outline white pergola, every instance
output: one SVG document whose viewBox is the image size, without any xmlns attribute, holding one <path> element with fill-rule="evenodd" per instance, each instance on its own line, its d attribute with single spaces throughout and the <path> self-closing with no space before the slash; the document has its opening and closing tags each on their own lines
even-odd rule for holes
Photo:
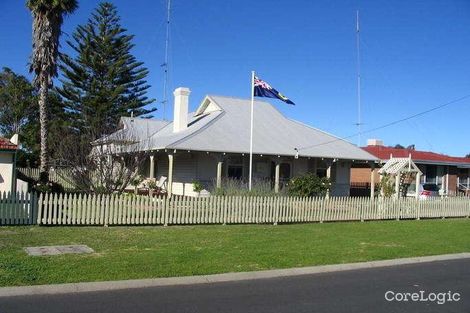
<svg viewBox="0 0 470 313">
<path fill-rule="evenodd" d="M 416 174 L 416 198 L 420 197 L 419 196 L 419 190 L 420 180 L 422 173 L 416 164 L 412 160 L 410 155 L 408 158 L 390 158 L 379 171 L 379 174 L 382 175 L 386 174 L 391 175 L 395 177 L 395 194 L 398 199 L 400 196 L 400 180 L 403 173 Z"/>
</svg>

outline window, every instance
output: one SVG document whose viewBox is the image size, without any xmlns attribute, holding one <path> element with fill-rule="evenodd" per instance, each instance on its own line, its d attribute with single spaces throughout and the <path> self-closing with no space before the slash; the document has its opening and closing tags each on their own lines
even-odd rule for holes
<svg viewBox="0 0 470 313">
<path fill-rule="evenodd" d="M 291 167 L 289 163 L 281 163 L 280 166 L 280 171 L 279 175 L 280 177 L 280 181 L 281 181 L 285 182 L 289 180 L 291 176 Z"/>
<path fill-rule="evenodd" d="M 240 165 L 228 165 L 228 178 L 237 179 L 241 179 L 243 175 L 243 167 Z"/>
<path fill-rule="evenodd" d="M 325 169 L 317 169 L 316 175 L 321 178 L 323 178 L 327 176 L 327 170 Z"/>
<path fill-rule="evenodd" d="M 323 160 L 318 160 L 317 162 L 317 166 L 316 175 L 321 178 L 323 178 L 327 176 L 327 165 L 325 161 Z"/>
<path fill-rule="evenodd" d="M 436 166 L 428 166 L 430 165 L 426 166 L 426 183 L 436 183 L 437 170 Z"/>
<path fill-rule="evenodd" d="M 227 173 L 227 177 L 233 179 L 242 179 L 243 177 L 243 158 L 239 156 L 233 156 L 228 159 Z"/>
</svg>

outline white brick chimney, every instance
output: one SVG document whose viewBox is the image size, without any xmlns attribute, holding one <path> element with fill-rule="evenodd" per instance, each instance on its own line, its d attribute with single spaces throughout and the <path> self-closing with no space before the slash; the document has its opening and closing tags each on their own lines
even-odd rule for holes
<svg viewBox="0 0 470 313">
<path fill-rule="evenodd" d="M 173 132 L 179 132 L 187 129 L 188 125 L 188 114 L 189 96 L 191 92 L 189 88 L 181 87 L 174 90 L 174 113 L 173 128 Z"/>
</svg>

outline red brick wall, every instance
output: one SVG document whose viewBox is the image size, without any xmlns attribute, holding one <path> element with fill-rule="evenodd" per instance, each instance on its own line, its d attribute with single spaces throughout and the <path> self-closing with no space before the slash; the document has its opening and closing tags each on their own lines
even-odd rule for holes
<svg viewBox="0 0 470 313">
<path fill-rule="evenodd" d="M 456 195 L 457 193 L 457 175 L 455 174 L 449 174 L 448 176 L 449 182 L 448 186 L 449 190 L 448 189 L 449 195 Z"/>
<path fill-rule="evenodd" d="M 351 168 L 351 180 L 350 178 L 351 183 L 370 183 L 371 181 L 371 169 L 369 168 Z M 375 184 L 379 183 L 379 178 L 378 169 L 374 169 L 375 180 Z"/>
</svg>

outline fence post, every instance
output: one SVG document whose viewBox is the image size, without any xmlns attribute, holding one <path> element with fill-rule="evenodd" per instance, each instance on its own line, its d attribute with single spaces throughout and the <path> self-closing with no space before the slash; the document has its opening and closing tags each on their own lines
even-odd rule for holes
<svg viewBox="0 0 470 313">
<path fill-rule="evenodd" d="M 38 195 L 36 192 L 32 192 L 31 195 L 32 203 L 31 220 L 31 224 L 37 224 L 38 206 Z"/>
<path fill-rule="evenodd" d="M 468 201 L 468 209 L 466 218 L 470 218 L 470 201 Z"/>
<path fill-rule="evenodd" d="M 280 198 L 282 197 L 274 197 L 273 201 L 274 205 L 274 220 L 273 224 L 274 226 L 278 225 L 279 216 L 280 204 Z"/>
<path fill-rule="evenodd" d="M 415 198 L 417 199 L 415 200 L 417 204 L 417 216 L 416 220 L 420 220 L 420 212 L 421 214 L 420 209 L 420 202 L 419 198 Z"/>
<path fill-rule="evenodd" d="M 320 217 L 319 222 L 323 224 L 324 214 L 326 203 L 325 203 L 327 198 L 325 197 L 321 199 L 320 211 L 319 213 Z"/>
<path fill-rule="evenodd" d="M 165 198 L 164 196 L 163 207 L 164 219 L 163 223 L 165 227 L 168 226 L 169 208 L 168 209 L 169 204 L 168 201 L 169 197 L 167 195 Z"/>
<path fill-rule="evenodd" d="M 360 201 L 359 200 L 360 206 L 360 221 L 363 222 L 364 222 L 364 213 L 363 215 L 364 209 L 364 202 Z M 374 198 L 372 198 L 374 197 L 370 198 L 370 202 L 371 208 L 373 208 Z"/>
<path fill-rule="evenodd" d="M 448 203 L 446 203 L 449 198 L 441 197 L 442 201 L 444 201 L 444 205 L 442 205 L 440 206 L 440 210 L 439 210 L 441 213 L 441 219 L 445 219 L 446 218 L 445 214 L 446 215 L 445 209 L 448 205 Z"/>
<path fill-rule="evenodd" d="M 43 197 L 43 193 L 40 193 L 37 207 L 38 207 L 37 221 L 37 225 L 41 225 L 42 213 Z"/>
<path fill-rule="evenodd" d="M 223 196 L 224 202 L 224 213 L 223 224 L 221 225 L 227 225 L 227 219 L 228 221 L 227 217 L 229 208 L 228 209 L 229 204 L 228 204 L 229 202 L 227 198 L 227 196 Z"/>
<path fill-rule="evenodd" d="M 103 225 L 104 227 L 108 227 L 108 223 L 109 209 L 110 203 L 114 202 L 113 201 L 114 195 L 107 195 L 107 197 L 104 208 L 104 214 Z"/>
<path fill-rule="evenodd" d="M 397 193 L 397 197 L 392 199 L 393 203 L 397 208 L 397 215 L 396 220 L 398 221 L 400 220 L 401 212 L 403 211 L 402 206 L 401 207 L 399 200 L 400 202 L 399 193 Z"/>
</svg>

